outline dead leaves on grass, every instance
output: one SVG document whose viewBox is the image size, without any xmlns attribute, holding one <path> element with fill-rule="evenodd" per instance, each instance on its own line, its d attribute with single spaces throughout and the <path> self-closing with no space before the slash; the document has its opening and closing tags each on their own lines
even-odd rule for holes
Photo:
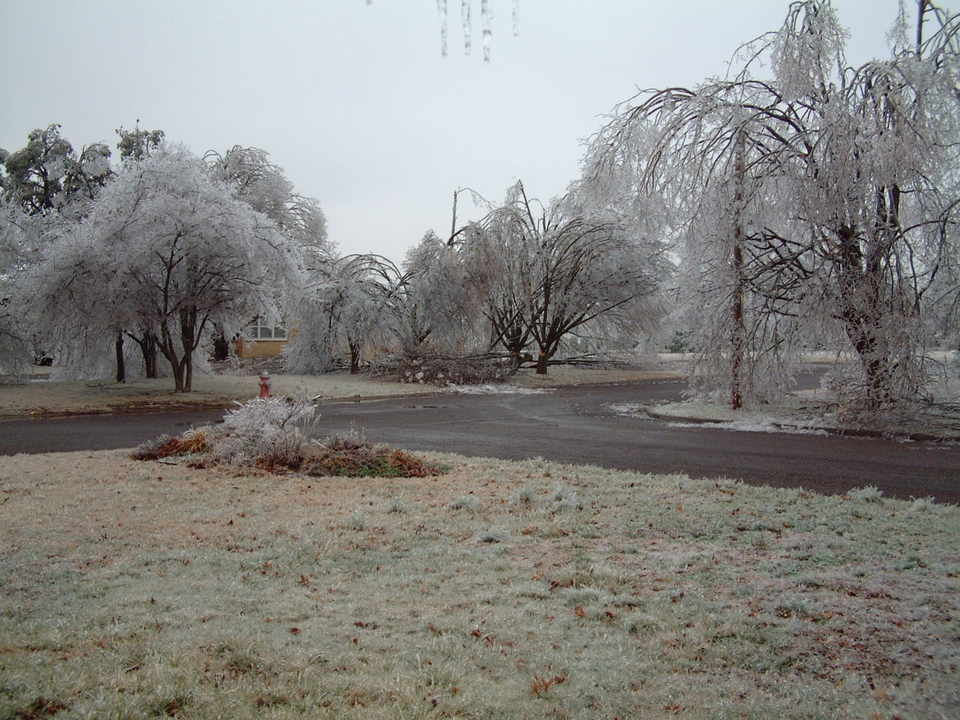
<svg viewBox="0 0 960 720">
<path fill-rule="evenodd" d="M 13 720 L 39 720 L 43 718 L 51 717 L 62 711 L 69 709 L 68 705 L 59 701 L 39 696 L 27 707 L 16 711 L 12 716 Z"/>
<path fill-rule="evenodd" d="M 535 697 L 540 697 L 547 693 L 553 687 L 565 683 L 568 679 L 565 674 L 558 674 L 551 677 L 543 677 L 539 675 L 535 675 L 531 681 L 531 692 Z"/>
</svg>

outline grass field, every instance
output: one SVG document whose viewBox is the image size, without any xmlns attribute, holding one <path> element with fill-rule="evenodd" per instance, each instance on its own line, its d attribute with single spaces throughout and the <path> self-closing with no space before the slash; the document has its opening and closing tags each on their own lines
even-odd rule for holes
<svg viewBox="0 0 960 720">
<path fill-rule="evenodd" d="M 0 718 L 483 718 L 954 718 L 960 715 L 960 508 L 928 502 L 887 500 L 868 488 L 838 498 L 673 476 L 648 476 L 530 460 L 518 463 L 429 455 L 451 469 L 439 478 L 375 480 L 284 477 L 129 460 L 120 452 L 5 457 L 0 484 Z"/>
</svg>

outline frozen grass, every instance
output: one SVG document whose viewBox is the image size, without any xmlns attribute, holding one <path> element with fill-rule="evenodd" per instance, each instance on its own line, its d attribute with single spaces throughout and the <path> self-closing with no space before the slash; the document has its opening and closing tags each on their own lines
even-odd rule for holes
<svg viewBox="0 0 960 720">
<path fill-rule="evenodd" d="M 258 376 L 212 375 L 195 375 L 193 382 L 194 391 L 190 393 L 174 393 L 171 378 L 139 379 L 122 384 L 107 381 L 45 382 L 22 384 L 0 384 L 0 416 L 70 412 L 108 412 L 134 407 L 145 409 L 160 409 L 185 405 L 222 406 L 237 400 L 247 400 L 259 394 Z M 424 387 L 391 382 L 377 381 L 344 373 L 336 373 L 320 376 L 277 375 L 271 379 L 273 395 L 300 397 L 320 397 L 320 401 L 401 395 L 422 394 Z"/>
<path fill-rule="evenodd" d="M 586 384 L 604 384 L 650 380 L 678 379 L 684 376 L 675 370 L 625 369 L 612 369 L 566 366 L 551 366 L 546 375 L 537 375 L 533 369 L 527 368 L 521 369 L 510 380 L 511 384 L 528 388 L 551 387 Z"/>
<path fill-rule="evenodd" d="M 61 718 L 141 718 L 171 715 L 194 718 L 593 718 L 632 717 L 743 718 L 956 717 L 960 711 L 960 509 L 930 502 L 889 500 L 867 487 L 842 498 L 674 476 L 643 475 L 535 461 L 513 462 L 431 455 L 452 470 L 441 478 L 370 480 L 253 474 L 131 461 L 118 452 L 6 457 L 0 477 L 0 718 L 28 717 L 46 704 Z"/>
<path fill-rule="evenodd" d="M 494 394 L 540 394 L 548 392 L 548 390 L 539 388 L 530 388 L 507 383 L 496 385 L 491 384 L 475 385 L 451 385 L 446 388 L 448 391 L 460 394 L 491 395 Z"/>
<path fill-rule="evenodd" d="M 892 437 L 913 435 L 948 440 L 960 440 L 960 397 L 954 383 L 943 385 L 949 393 L 941 394 L 937 403 L 929 406 L 920 405 L 888 418 L 880 417 L 870 423 L 850 423 L 837 420 L 835 407 L 823 391 L 804 391 L 786 399 L 778 405 L 734 410 L 721 404 L 695 400 L 661 404 L 648 409 L 655 416 L 681 423 L 688 420 L 713 422 L 715 428 L 749 432 L 779 432 L 823 434 L 833 430 L 867 430 Z M 610 409 L 619 414 L 630 415 L 647 414 L 647 406 L 635 403 L 610 404 Z"/>
<path fill-rule="evenodd" d="M 675 427 L 701 427 L 703 422 L 709 422 L 713 428 L 741 432 L 766 432 L 826 435 L 828 429 L 837 426 L 831 419 L 806 411 L 799 411 L 799 402 L 794 399 L 792 403 L 788 401 L 776 409 L 762 411 L 747 409 L 736 411 L 718 404 L 701 401 L 686 401 L 662 404 L 650 407 L 642 403 L 614 403 L 607 406 L 615 413 L 627 416 L 652 416 L 674 421 L 670 424 Z"/>
<path fill-rule="evenodd" d="M 248 400 L 260 393 L 257 375 L 198 375 L 194 376 L 192 393 L 174 393 L 171 378 L 138 379 L 122 384 L 109 381 L 48 381 L 23 384 L 0 384 L 0 417 L 68 413 L 103 413 L 133 408 L 158 410 L 188 406 L 223 406 L 238 400 Z M 318 376 L 276 375 L 271 380 L 273 395 L 297 397 L 319 397 L 320 402 L 376 397 L 387 397 L 440 392 L 439 388 L 385 381 L 339 373 Z M 590 383 L 603 383 L 679 377 L 675 372 L 591 369 L 558 367 L 551 368 L 549 376 L 535 376 L 532 371 L 522 371 L 508 384 L 483 388 L 497 387 L 500 392 L 533 392 L 529 388 Z M 467 387 L 462 392 L 475 391 Z"/>
</svg>

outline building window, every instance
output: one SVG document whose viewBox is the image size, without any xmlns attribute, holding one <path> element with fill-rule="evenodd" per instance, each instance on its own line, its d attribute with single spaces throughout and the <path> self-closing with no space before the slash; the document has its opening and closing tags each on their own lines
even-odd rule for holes
<svg viewBox="0 0 960 720">
<path fill-rule="evenodd" d="M 284 324 L 271 325 L 263 317 L 256 317 L 252 323 L 245 328 L 244 335 L 247 339 L 254 340 L 287 340 L 287 330 Z"/>
</svg>

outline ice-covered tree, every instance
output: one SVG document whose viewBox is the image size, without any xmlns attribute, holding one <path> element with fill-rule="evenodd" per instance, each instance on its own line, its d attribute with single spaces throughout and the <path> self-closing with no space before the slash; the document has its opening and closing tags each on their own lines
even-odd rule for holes
<svg viewBox="0 0 960 720">
<path fill-rule="evenodd" d="M 232 189 L 235 196 L 272 220 L 291 245 L 295 245 L 307 283 L 333 259 L 335 249 L 328 239 L 325 215 L 316 199 L 298 194 L 282 169 L 271 160 L 268 152 L 258 148 L 235 145 L 222 154 L 212 150 L 205 153 L 204 158 L 214 175 Z M 316 358 L 308 361 L 309 354 L 299 354 L 291 348 L 293 364 L 301 369 L 320 361 Z M 291 315 L 303 312 L 308 298 L 298 299 L 298 305 L 285 309 Z M 226 347 L 225 328 L 217 325 L 218 345 Z M 294 344 L 303 349 L 306 337 Z"/>
<path fill-rule="evenodd" d="M 34 219 L 26 215 L 18 204 L 9 202 L 0 195 L 0 374 L 19 374 L 31 361 L 29 330 L 23 322 L 23 312 L 19 305 L 18 282 L 36 255 L 38 226 Z"/>
<path fill-rule="evenodd" d="M 140 162 L 162 147 L 165 136 L 164 130 L 149 130 L 141 129 L 138 119 L 132 131 L 121 127 L 114 131 L 118 137 L 117 148 L 123 161 L 128 162 Z"/>
<path fill-rule="evenodd" d="M 38 128 L 29 133 L 26 146 L 5 156 L 3 163 L 7 175 L 2 179 L 3 192 L 9 199 L 19 203 L 26 213 L 35 214 L 62 209 L 74 200 L 92 200 L 112 175 L 109 158 L 112 153 L 107 145 L 99 143 L 84 146 L 78 154 L 70 143 L 61 136 L 61 125 L 52 124 L 45 128 Z"/>
<path fill-rule="evenodd" d="M 395 332 L 406 355 L 415 355 L 426 350 L 436 353 L 461 356 L 475 353 L 481 340 L 477 334 L 478 309 L 471 295 L 472 282 L 458 246 L 444 241 L 432 230 L 425 233 L 418 244 L 408 251 L 405 261 L 405 276 L 395 295 L 394 311 Z"/>
<path fill-rule="evenodd" d="M 233 189 L 235 196 L 271 219 L 276 224 L 277 229 L 302 248 L 307 269 L 318 267 L 332 257 L 333 249 L 329 242 L 325 216 L 317 200 L 297 193 L 282 169 L 271 161 L 268 152 L 258 148 L 235 145 L 221 155 L 214 151 L 207 151 L 204 158 L 210 166 L 214 175 Z"/>
<path fill-rule="evenodd" d="M 139 323 L 155 330 L 157 347 L 170 364 L 176 391 L 192 390 L 193 354 L 214 321 L 255 315 L 274 300 L 277 289 L 295 284 L 296 253 L 270 219 L 233 197 L 231 189 L 212 177 L 206 164 L 181 147 L 165 147 L 141 162 L 127 165 L 101 194 L 91 214 L 72 236 L 63 237 L 50 251 L 36 279 L 39 285 L 56 276 L 56 284 L 41 295 L 57 307 L 72 306 L 87 317 L 84 330 L 102 331 L 132 327 Z"/>
<path fill-rule="evenodd" d="M 391 276 L 383 271 L 387 260 L 373 255 L 348 255 L 330 261 L 310 272 L 302 296 L 293 307 L 298 331 L 288 344 L 286 354 L 288 367 L 295 372 L 308 373 L 322 373 L 335 368 L 338 360 L 344 353 L 348 354 L 351 374 L 359 372 L 363 350 L 384 337 L 388 326 L 391 286 L 384 281 Z"/>
<path fill-rule="evenodd" d="M 654 299 L 664 269 L 661 246 L 650 237 L 630 235 L 616 218 L 588 213 L 574 192 L 544 207 L 529 199 L 520 182 L 508 194 L 507 202 L 488 216 L 482 223 L 483 241 L 491 246 L 483 255 L 488 259 L 501 258 L 491 275 L 485 308 L 497 338 L 507 341 L 509 351 L 516 353 L 517 335 L 528 336 L 537 351 L 536 372 L 542 375 L 564 340 L 591 325 L 604 324 L 613 327 L 618 334 L 639 334 L 641 327 L 655 318 Z"/>
<path fill-rule="evenodd" d="M 918 1 L 914 42 L 899 41 L 892 58 L 851 69 L 844 59 L 845 34 L 829 1 L 792 2 L 783 27 L 741 48 L 747 60 L 728 78 L 707 81 L 693 90 L 674 88 L 643 93 L 620 108 L 592 144 L 591 161 L 595 172 L 633 172 L 636 191 L 667 197 L 672 212 L 671 229 L 682 228 L 688 237 L 689 287 L 698 285 L 713 305 L 729 309 L 720 316 L 732 405 L 740 405 L 744 371 L 755 380 L 768 381 L 799 321 L 820 331 L 835 330 L 859 360 L 860 375 L 853 384 L 866 407 L 874 410 L 914 394 L 922 385 L 922 316 L 928 290 L 954 249 L 958 134 L 957 17 L 937 12 L 928 0 Z M 934 33 L 926 34 L 924 21 L 932 13 L 938 21 Z M 750 364 L 761 357 L 775 360 L 767 366 Z M 699 269 L 697 251 L 708 259 Z"/>
</svg>

